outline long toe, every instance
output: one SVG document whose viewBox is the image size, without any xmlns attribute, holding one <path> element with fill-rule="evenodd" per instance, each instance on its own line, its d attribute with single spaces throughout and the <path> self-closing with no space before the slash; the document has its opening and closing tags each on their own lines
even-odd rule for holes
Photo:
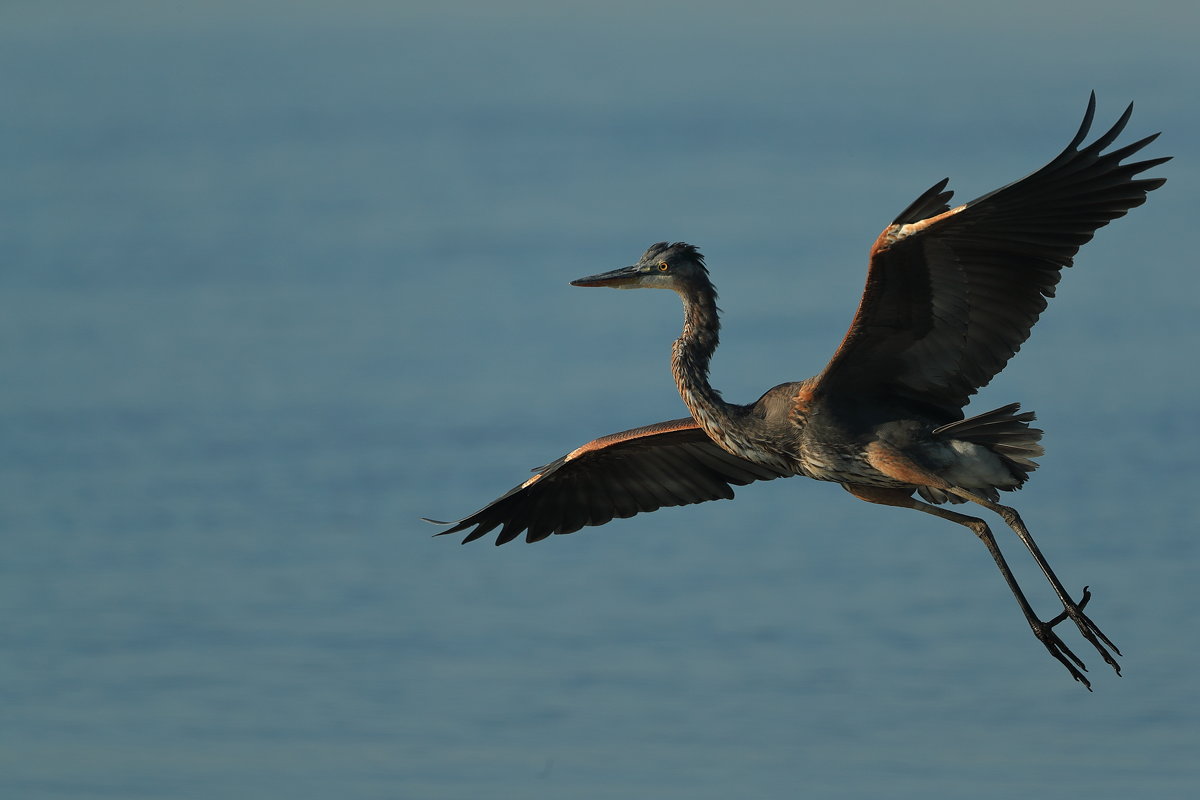
<svg viewBox="0 0 1200 800">
<path fill-rule="evenodd" d="M 1117 674 L 1121 676 L 1121 670 L 1113 655 L 1114 651 L 1118 657 L 1122 653 L 1083 611 L 1091 598 L 1089 588 L 1085 586 L 1079 604 L 1066 604 L 1064 611 L 1047 624 L 1052 628 L 1068 617 L 1074 622 L 1084 637 L 1102 656 L 1106 664 L 1113 668 Z"/>
<path fill-rule="evenodd" d="M 1074 679 L 1082 683 L 1088 690 L 1092 691 L 1090 682 L 1083 674 L 1087 669 L 1084 663 L 1053 631 L 1049 624 L 1044 624 L 1042 628 L 1036 632 L 1039 639 L 1053 657 L 1057 659 L 1067 669 Z"/>
</svg>

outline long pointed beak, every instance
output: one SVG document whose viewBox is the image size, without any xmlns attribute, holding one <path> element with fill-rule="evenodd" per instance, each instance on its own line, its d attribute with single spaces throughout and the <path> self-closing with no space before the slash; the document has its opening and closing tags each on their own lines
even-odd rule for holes
<svg viewBox="0 0 1200 800">
<path fill-rule="evenodd" d="M 629 266 L 590 276 L 571 281 L 571 285 L 575 286 L 590 287 L 631 288 L 639 282 L 641 272 L 637 266 Z"/>
</svg>

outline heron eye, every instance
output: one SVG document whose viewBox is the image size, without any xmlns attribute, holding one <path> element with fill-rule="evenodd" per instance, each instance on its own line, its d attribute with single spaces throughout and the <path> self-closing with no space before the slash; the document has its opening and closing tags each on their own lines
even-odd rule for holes
<svg viewBox="0 0 1200 800">
<path fill-rule="evenodd" d="M 665 261 L 659 263 L 658 268 L 660 271 L 665 272 L 669 270 L 669 265 Z"/>
</svg>

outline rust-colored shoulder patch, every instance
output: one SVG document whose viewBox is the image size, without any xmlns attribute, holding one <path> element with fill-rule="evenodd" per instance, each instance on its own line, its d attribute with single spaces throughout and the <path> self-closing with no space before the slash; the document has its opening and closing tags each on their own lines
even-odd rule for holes
<svg viewBox="0 0 1200 800">
<path fill-rule="evenodd" d="M 818 379 L 813 378 L 803 381 L 792 397 L 791 413 L 794 418 L 802 421 L 808 419 L 810 408 L 814 404 Z"/>
<path fill-rule="evenodd" d="M 793 396 L 793 408 L 803 414 L 812 404 L 815 398 L 817 382 L 814 378 L 803 381 Z"/>
<path fill-rule="evenodd" d="M 886 251 L 894 244 L 922 232 L 931 227 L 961 212 L 967 208 L 967 203 L 948 210 L 940 214 L 913 223 L 903 224 L 893 224 L 884 229 L 874 242 L 869 254 L 871 259 Z"/>
<path fill-rule="evenodd" d="M 893 223 L 883 230 L 874 242 L 869 253 L 869 259 L 872 261 L 880 254 L 887 250 L 898 238 L 898 233 L 901 226 Z"/>
<path fill-rule="evenodd" d="M 691 417 L 682 419 L 672 420 L 612 434 L 595 439 L 582 445 L 564 457 L 564 462 L 569 462 L 589 453 L 600 451 L 618 444 L 624 443 L 641 438 L 677 431 L 698 430 L 699 426 Z"/>
</svg>

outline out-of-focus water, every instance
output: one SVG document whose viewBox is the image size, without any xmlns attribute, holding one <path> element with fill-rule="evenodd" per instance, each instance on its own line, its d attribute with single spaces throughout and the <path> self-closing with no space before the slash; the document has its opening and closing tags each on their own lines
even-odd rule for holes
<svg viewBox="0 0 1200 800">
<path fill-rule="evenodd" d="M 8 4 L 0 14 L 0 710 L 0 795 L 25 798 L 892 797 L 1192 797 L 1198 786 L 1196 416 L 1197 288 L 1189 225 L 1197 213 L 1196 11 L 1184 4 L 1090 5 L 1086 16 L 1029 3 L 988 11 L 872 5 L 822 13 L 761 4 L 623 4 L 585 11 L 554 4 L 122 3 Z M 818 371 L 850 320 L 873 236 L 919 192 L 948 173 L 965 200 L 1037 168 L 1070 140 L 1092 87 L 1100 94 L 1099 126 L 1139 101 L 1126 141 L 1160 129 L 1168 186 L 1087 246 L 1026 350 L 978 401 L 980 409 L 1020 399 L 1048 428 L 1045 466 L 1014 500 L 1067 584 L 1095 591 L 1090 613 L 1127 653 L 1119 680 L 1080 643 L 1097 691 L 1087 694 L 1034 641 L 982 547 L 965 531 L 916 514 L 859 504 L 836 487 L 794 480 L 744 488 L 735 502 L 664 511 L 536 545 L 459 547 L 416 519 L 468 513 L 586 438 L 683 414 L 666 366 L 679 308 L 666 293 L 583 292 L 568 280 L 633 261 L 650 241 L 682 238 L 703 246 L 728 313 L 713 380 L 735 401 Z M 1043 612 L 1054 605 L 1010 537 L 1002 540 Z"/>
</svg>

